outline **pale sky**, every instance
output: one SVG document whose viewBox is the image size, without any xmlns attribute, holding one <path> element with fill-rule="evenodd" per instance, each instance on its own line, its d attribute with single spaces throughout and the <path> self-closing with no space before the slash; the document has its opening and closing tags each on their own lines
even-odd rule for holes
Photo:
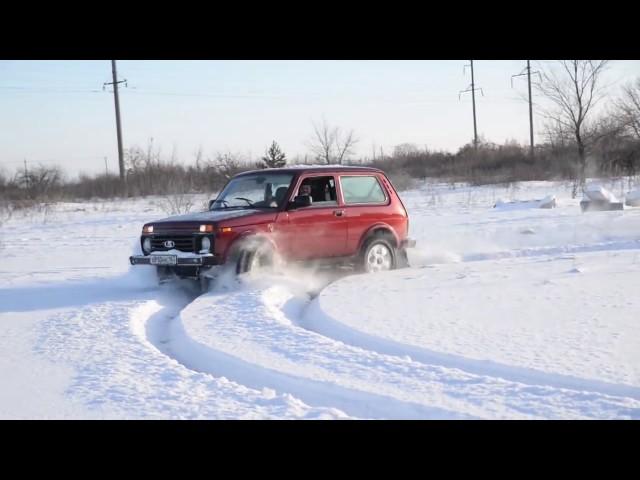
<svg viewBox="0 0 640 480">
<path fill-rule="evenodd" d="M 180 162 L 192 163 L 199 147 L 206 158 L 224 150 L 258 158 L 275 139 L 290 158 L 310 152 L 307 142 L 313 133 L 312 121 L 321 122 L 324 116 L 328 124 L 354 130 L 358 138 L 357 153 L 370 157 L 374 148 L 390 153 L 397 144 L 406 143 L 454 152 L 473 138 L 471 94 L 457 95 L 471 83 L 467 60 L 375 61 L 118 61 L 118 76 L 128 81 L 128 87 L 120 89 L 120 104 L 125 148 L 135 145 L 145 148 L 151 137 L 167 158 L 174 149 Z M 103 82 L 111 82 L 111 61 L 46 61 L 0 61 L 0 167 L 11 173 L 26 159 L 30 164 L 61 165 L 68 174 L 104 172 L 106 156 L 110 171 L 117 173 L 117 150 L 113 94 L 102 90 Z M 528 145 L 529 128 L 526 78 L 520 77 L 511 89 L 511 75 L 523 72 L 526 60 L 477 60 L 473 62 L 476 85 L 485 95 L 476 94 L 478 133 L 497 144 L 512 139 Z M 640 77 L 640 61 L 612 61 L 605 76 L 613 96 L 621 85 Z M 542 120 L 536 116 L 533 124 L 541 134 Z"/>
</svg>

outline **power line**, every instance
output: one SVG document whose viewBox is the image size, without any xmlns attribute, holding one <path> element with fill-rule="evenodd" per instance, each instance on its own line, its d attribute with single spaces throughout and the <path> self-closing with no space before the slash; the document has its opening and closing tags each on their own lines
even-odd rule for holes
<svg viewBox="0 0 640 480">
<path fill-rule="evenodd" d="M 57 164 L 61 163 L 60 161 L 56 160 L 45 160 L 41 161 L 32 161 L 32 163 L 43 164 Z M 16 160 L 14 161 L 0 161 L 0 165 L 11 164 L 21 164 L 25 161 L 21 160 Z"/>
<path fill-rule="evenodd" d="M 128 87 L 126 94 L 160 96 L 230 99 L 251 100 L 296 100 L 302 98 L 308 100 L 336 100 L 347 99 L 353 102 L 365 102 L 369 104 L 419 105 L 432 104 L 446 104 L 452 101 L 440 96 L 406 98 L 412 92 L 404 92 L 395 97 L 384 98 L 374 93 L 370 96 L 347 93 L 341 94 L 323 94 L 315 93 L 306 95 L 302 94 L 276 95 L 233 95 L 210 93 L 195 93 L 161 92 L 136 89 L 136 87 Z M 97 90 L 56 90 L 7 86 L 0 86 L 0 90 L 5 89 L 28 93 L 60 94 L 113 93 L 111 89 Z M 505 104 L 510 103 L 517 103 L 521 100 L 515 98 L 501 97 L 494 97 L 492 102 Z"/>
<path fill-rule="evenodd" d="M 47 87 L 30 87 L 8 86 L 0 86 L 0 89 L 5 90 L 10 90 L 26 92 L 33 93 L 103 93 L 99 90 L 84 90 L 70 89 L 72 90 L 64 89 L 58 90 Z"/>
<path fill-rule="evenodd" d="M 288 95 L 248 95 L 240 94 L 236 95 L 228 94 L 202 93 L 183 93 L 161 92 L 142 90 L 132 88 L 127 92 L 135 94 L 151 95 L 170 96 L 199 97 L 221 98 L 242 99 L 276 99 L 297 98 L 296 96 Z"/>
</svg>

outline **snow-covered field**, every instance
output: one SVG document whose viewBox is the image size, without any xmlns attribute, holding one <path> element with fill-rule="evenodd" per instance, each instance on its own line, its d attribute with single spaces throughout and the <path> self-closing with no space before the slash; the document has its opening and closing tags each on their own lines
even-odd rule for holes
<svg viewBox="0 0 640 480">
<path fill-rule="evenodd" d="M 132 418 L 301 419 L 389 418 L 436 419 L 640 418 L 640 208 L 628 207 L 621 211 L 580 213 L 579 199 L 570 199 L 570 185 L 548 182 L 530 182 L 504 186 L 475 187 L 428 183 L 401 194 L 410 214 L 410 229 L 419 246 L 409 256 L 413 268 L 373 275 L 355 275 L 348 271 L 298 269 L 237 279 L 225 278 L 203 296 L 188 284 L 157 286 L 148 267 L 130 268 L 127 261 L 144 222 L 165 215 L 155 198 L 103 202 L 63 203 L 0 220 L 0 418 Z M 555 195 L 557 209 L 539 209 L 536 200 Z M 607 185 L 620 199 L 625 196 L 621 185 Z"/>
</svg>

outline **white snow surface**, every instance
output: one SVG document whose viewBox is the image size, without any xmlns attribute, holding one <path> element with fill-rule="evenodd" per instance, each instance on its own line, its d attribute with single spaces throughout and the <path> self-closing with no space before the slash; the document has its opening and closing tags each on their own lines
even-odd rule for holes
<svg viewBox="0 0 640 480">
<path fill-rule="evenodd" d="M 496 203 L 494 208 L 505 210 L 512 210 L 532 208 L 543 208 L 544 205 L 546 208 L 550 208 L 556 201 L 555 196 L 549 195 L 542 199 L 530 200 L 510 201 L 506 201 L 500 198 Z"/>
<path fill-rule="evenodd" d="M 625 200 L 627 205 L 632 206 L 640 206 L 640 188 L 636 188 L 625 195 Z"/>
<path fill-rule="evenodd" d="M 596 201 L 601 201 L 618 202 L 618 200 L 614 194 L 607 189 L 601 185 L 597 183 L 593 183 L 586 186 L 585 191 L 585 196 L 591 200 Z"/>
<path fill-rule="evenodd" d="M 535 182 L 478 187 L 427 182 L 401 195 L 410 215 L 410 235 L 419 242 L 409 255 L 412 268 L 370 275 L 356 275 L 347 269 L 322 270 L 300 267 L 238 278 L 222 276 L 211 291 L 202 295 L 189 282 L 156 285 L 152 266 L 129 267 L 128 255 L 139 250 L 138 237 L 143 223 L 164 216 L 158 198 L 57 204 L 0 218 L 0 377 L 0 418 L 84 418 L 337 419 L 360 418 L 391 419 L 640 419 L 640 297 L 640 209 L 582 213 L 577 199 L 571 199 L 569 183 Z M 556 209 L 493 208 L 499 199 L 522 207 L 532 198 L 556 196 Z M 605 186 L 611 191 L 622 190 L 625 179 Z"/>
</svg>

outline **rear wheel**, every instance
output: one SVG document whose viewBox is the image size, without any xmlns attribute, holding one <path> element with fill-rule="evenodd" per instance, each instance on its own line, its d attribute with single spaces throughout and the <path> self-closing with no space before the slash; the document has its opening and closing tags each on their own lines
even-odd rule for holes
<svg viewBox="0 0 640 480">
<path fill-rule="evenodd" d="M 361 270 L 367 273 L 373 273 L 395 269 L 397 264 L 396 251 L 390 241 L 383 236 L 375 236 L 365 243 L 362 254 L 359 261 Z"/>
<path fill-rule="evenodd" d="M 409 263 L 408 256 L 406 248 L 402 248 L 397 250 L 397 257 L 396 268 L 407 268 L 410 266 Z"/>
</svg>

